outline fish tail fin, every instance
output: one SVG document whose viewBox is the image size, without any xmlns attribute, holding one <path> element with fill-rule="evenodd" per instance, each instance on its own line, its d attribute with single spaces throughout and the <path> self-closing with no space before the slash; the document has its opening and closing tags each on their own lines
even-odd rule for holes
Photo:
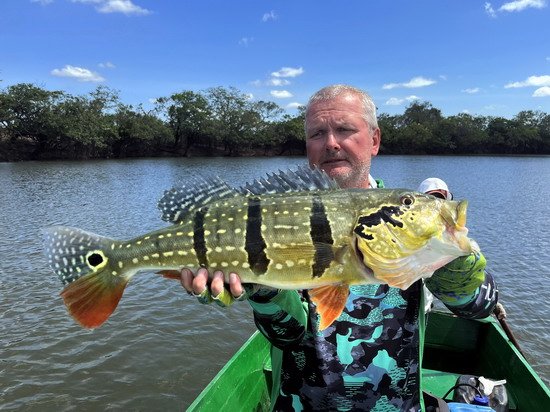
<svg viewBox="0 0 550 412">
<path fill-rule="evenodd" d="M 116 308 L 131 274 L 122 272 L 113 265 L 114 261 L 109 254 L 113 240 L 70 227 L 57 226 L 44 229 L 45 244 L 45 253 L 52 268 L 66 288 L 60 293 L 69 312 L 78 323 L 87 328 L 96 328 L 106 321 Z"/>
</svg>

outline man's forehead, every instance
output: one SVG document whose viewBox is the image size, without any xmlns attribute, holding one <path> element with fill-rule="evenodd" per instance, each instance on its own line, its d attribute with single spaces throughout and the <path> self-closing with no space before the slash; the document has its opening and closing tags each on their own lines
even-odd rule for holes
<svg viewBox="0 0 550 412">
<path fill-rule="evenodd" d="M 356 96 L 348 94 L 334 97 L 334 98 L 318 101 L 311 104 L 308 108 L 306 116 L 312 118 L 322 116 L 327 116 L 332 114 L 334 116 L 343 118 L 347 116 L 362 115 L 363 113 L 362 101 Z"/>
</svg>

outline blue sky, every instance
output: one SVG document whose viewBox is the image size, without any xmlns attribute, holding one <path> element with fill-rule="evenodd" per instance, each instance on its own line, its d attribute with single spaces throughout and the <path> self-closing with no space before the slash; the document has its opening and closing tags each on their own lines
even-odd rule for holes
<svg viewBox="0 0 550 412">
<path fill-rule="evenodd" d="M 123 103 L 151 105 L 152 99 L 184 90 L 197 91 L 216 86 L 233 86 L 259 100 L 272 100 L 293 114 L 295 105 L 305 103 L 311 93 L 328 84 L 347 83 L 367 90 L 373 97 L 380 111 L 391 114 L 401 113 L 413 99 L 430 102 L 447 116 L 467 111 L 472 114 L 512 117 L 521 110 L 540 110 L 550 113 L 550 8 L 547 0 L 494 1 L 458 0 L 395 1 L 391 0 L 331 1 L 192 0 L 180 1 L 128 0 L 1 0 L 0 8 L 0 88 L 23 82 L 30 82 L 50 90 L 63 90 L 73 94 L 85 94 L 102 85 L 118 90 Z"/>
</svg>

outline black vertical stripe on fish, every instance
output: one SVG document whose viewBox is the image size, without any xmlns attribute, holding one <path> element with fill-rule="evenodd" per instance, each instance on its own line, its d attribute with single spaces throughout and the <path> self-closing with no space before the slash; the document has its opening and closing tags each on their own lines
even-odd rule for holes
<svg viewBox="0 0 550 412">
<path fill-rule="evenodd" d="M 207 249 L 205 240 L 204 225 L 204 217 L 207 212 L 208 208 L 202 208 L 195 213 L 194 218 L 193 242 L 193 246 L 200 266 L 204 267 L 208 267 L 207 256 Z"/>
<path fill-rule="evenodd" d="M 245 245 L 245 250 L 248 256 L 248 262 L 252 271 L 257 275 L 266 273 L 270 261 L 265 252 L 266 244 L 261 232 L 262 221 L 261 208 L 261 202 L 259 198 L 249 198 L 247 213 Z"/>
<path fill-rule="evenodd" d="M 310 235 L 315 248 L 314 261 L 312 268 L 312 277 L 320 277 L 329 266 L 334 257 L 334 253 L 331 246 L 334 242 L 333 240 L 331 228 L 322 199 L 318 196 L 313 196 L 312 209 L 310 217 Z"/>
</svg>

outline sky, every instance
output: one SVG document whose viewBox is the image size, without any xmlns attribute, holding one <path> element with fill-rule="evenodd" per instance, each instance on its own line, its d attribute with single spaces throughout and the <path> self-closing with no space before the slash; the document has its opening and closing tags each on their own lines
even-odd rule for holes
<svg viewBox="0 0 550 412">
<path fill-rule="evenodd" d="M 428 101 L 446 116 L 467 112 L 474 115 L 513 117 L 521 110 L 540 110 L 550 114 L 550 8 L 547 0 L 486 1 L 466 0 L 350 0 L 346 1 L 192 0 L 173 1 L 135 0 L 0 0 L 0 89 L 19 83 L 31 83 L 49 90 L 60 90 L 77 95 L 87 94 L 101 84 L 117 91 L 123 103 L 151 107 L 155 99 L 186 90 L 199 91 L 218 86 L 235 87 L 255 100 L 274 101 L 292 114 L 317 90 L 330 84 L 345 83 L 364 89 L 373 97 L 380 113 L 401 114 L 412 101 Z"/>
</svg>

